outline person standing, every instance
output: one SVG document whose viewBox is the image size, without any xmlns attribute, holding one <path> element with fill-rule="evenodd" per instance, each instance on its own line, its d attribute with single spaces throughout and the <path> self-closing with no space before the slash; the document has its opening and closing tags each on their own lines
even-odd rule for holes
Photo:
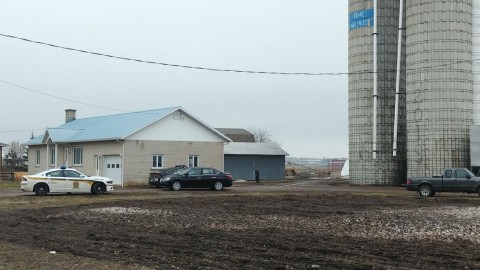
<svg viewBox="0 0 480 270">
<path fill-rule="evenodd" d="M 259 183 L 260 173 L 259 169 L 256 167 L 255 168 L 255 177 L 256 183 Z"/>
</svg>

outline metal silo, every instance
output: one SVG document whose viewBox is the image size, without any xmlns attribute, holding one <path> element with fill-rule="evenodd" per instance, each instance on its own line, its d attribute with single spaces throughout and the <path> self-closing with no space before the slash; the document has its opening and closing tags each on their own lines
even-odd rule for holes
<svg viewBox="0 0 480 270">
<path fill-rule="evenodd" d="M 470 131 L 470 158 L 472 172 L 478 175 L 480 168 L 480 0 L 472 0 L 472 62 L 473 84 L 473 125 Z"/>
<path fill-rule="evenodd" d="M 404 1 L 349 0 L 349 143 L 350 185 L 398 185 L 404 181 L 406 174 L 406 153 L 405 90 L 405 52 L 403 43 L 398 43 L 405 40 L 405 33 L 401 31 L 404 20 L 399 20 L 400 10 L 404 11 Z M 404 70 L 399 73 L 397 78 L 397 70 Z"/>
<path fill-rule="evenodd" d="M 407 0 L 406 20 L 407 40 L 407 56 L 406 61 L 407 77 L 407 164 L 409 176 L 423 176 L 440 174 L 445 167 L 469 167 L 469 131 L 472 124 L 473 96 L 472 67 L 471 63 L 472 49 L 472 0 L 445 0 L 441 1 L 423 0 Z"/>
<path fill-rule="evenodd" d="M 473 0 L 472 3 L 472 57 L 473 89 L 473 119 L 474 125 L 480 125 L 480 0 Z M 480 165 L 479 163 L 474 165 Z"/>
</svg>

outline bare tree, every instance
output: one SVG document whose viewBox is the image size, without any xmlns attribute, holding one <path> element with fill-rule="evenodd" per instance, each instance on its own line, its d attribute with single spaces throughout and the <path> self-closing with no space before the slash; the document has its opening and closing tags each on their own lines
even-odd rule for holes
<svg viewBox="0 0 480 270">
<path fill-rule="evenodd" d="M 10 158 L 12 162 L 11 165 L 14 166 L 21 166 L 22 164 L 22 160 L 24 157 L 25 152 L 25 148 L 22 146 L 21 145 L 19 141 L 11 141 L 9 145 L 9 150 L 7 154 L 7 158 Z"/>
<path fill-rule="evenodd" d="M 269 131 L 264 129 L 258 128 L 250 128 L 249 131 L 251 133 L 255 136 L 254 137 L 255 142 L 273 142 L 272 135 Z"/>
</svg>

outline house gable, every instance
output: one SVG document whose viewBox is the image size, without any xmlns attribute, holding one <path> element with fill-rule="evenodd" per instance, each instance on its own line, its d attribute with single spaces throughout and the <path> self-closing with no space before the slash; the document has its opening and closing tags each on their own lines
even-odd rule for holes
<svg viewBox="0 0 480 270">
<path fill-rule="evenodd" d="M 170 141 L 198 141 L 221 142 L 228 142 L 228 139 L 220 134 L 216 133 L 214 129 L 210 128 L 203 123 L 181 110 L 179 110 L 167 116 L 136 132 L 125 138 L 127 140 L 148 140 L 155 141 L 153 140 Z"/>
</svg>

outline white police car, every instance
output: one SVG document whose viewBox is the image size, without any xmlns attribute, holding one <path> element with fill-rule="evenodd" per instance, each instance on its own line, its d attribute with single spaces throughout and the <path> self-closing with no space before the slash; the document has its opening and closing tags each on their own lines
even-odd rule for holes
<svg viewBox="0 0 480 270">
<path fill-rule="evenodd" d="M 51 193 L 62 193 L 85 192 L 90 192 L 96 195 L 102 194 L 108 191 L 113 191 L 113 181 L 109 178 L 98 176 L 88 176 L 74 169 L 66 168 L 59 168 L 45 171 L 32 175 L 23 176 L 21 184 L 21 190 L 27 192 L 35 192 L 36 195 L 41 196 Z"/>
</svg>

